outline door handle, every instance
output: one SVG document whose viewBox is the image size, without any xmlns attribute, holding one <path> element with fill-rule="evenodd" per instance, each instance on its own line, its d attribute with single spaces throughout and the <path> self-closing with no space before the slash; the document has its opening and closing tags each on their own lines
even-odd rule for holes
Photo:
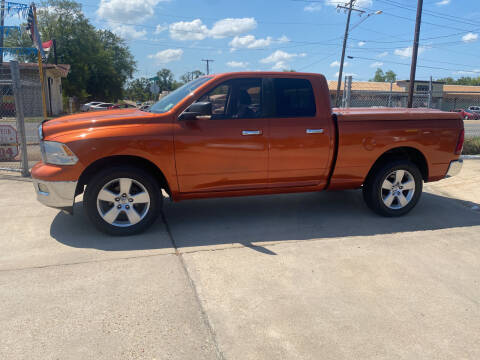
<svg viewBox="0 0 480 360">
<path fill-rule="evenodd" d="M 262 131 L 260 130 L 250 130 L 252 131 L 247 130 L 243 130 L 242 133 L 243 136 L 260 135 L 262 134 Z"/>
<path fill-rule="evenodd" d="M 306 133 L 309 134 L 322 134 L 324 133 L 324 129 L 306 129 Z"/>
</svg>

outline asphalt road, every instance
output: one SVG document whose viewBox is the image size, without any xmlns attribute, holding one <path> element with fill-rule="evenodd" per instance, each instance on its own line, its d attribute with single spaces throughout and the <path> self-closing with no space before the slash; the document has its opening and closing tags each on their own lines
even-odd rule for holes
<svg viewBox="0 0 480 360">
<path fill-rule="evenodd" d="M 467 138 L 476 137 L 480 137 L 480 120 L 464 120 L 465 131 L 465 135 Z"/>
<path fill-rule="evenodd" d="M 76 215 L 72 217 L 42 206 L 36 202 L 30 182 L 8 174 L 0 175 L 0 305 L 0 359 L 13 359 L 258 359 L 480 359 L 480 281 L 480 160 L 467 160 L 462 174 L 458 177 L 427 185 L 421 203 L 407 216 L 395 219 L 377 217 L 366 208 L 358 191 L 201 200 L 165 204 L 163 215 L 151 230 L 141 236 L 114 238 L 97 233 L 87 220 L 80 203 L 75 206 Z"/>
</svg>

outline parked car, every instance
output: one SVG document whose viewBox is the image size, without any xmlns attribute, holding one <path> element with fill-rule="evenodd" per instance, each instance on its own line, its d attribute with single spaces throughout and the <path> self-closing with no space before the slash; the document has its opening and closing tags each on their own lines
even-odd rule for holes
<svg viewBox="0 0 480 360">
<path fill-rule="evenodd" d="M 103 111 L 108 110 L 115 105 L 112 103 L 101 103 L 90 107 L 88 111 Z"/>
<path fill-rule="evenodd" d="M 83 202 L 89 218 L 101 230 L 112 235 L 128 235 L 143 231 L 155 221 L 162 205 L 161 189 L 165 190 L 173 201 L 200 198 L 321 191 L 362 188 L 364 200 L 369 207 L 379 214 L 390 217 L 401 216 L 412 210 L 420 199 L 424 182 L 436 181 L 458 174 L 462 166 L 461 154 L 464 138 L 464 126 L 460 114 L 429 109 L 366 108 L 332 109 L 327 82 L 324 76 L 317 74 L 269 72 L 244 72 L 201 77 L 184 85 L 151 106 L 149 113 L 136 109 L 121 111 L 105 111 L 102 115 L 76 114 L 43 122 L 39 129 L 43 159 L 31 171 L 38 199 L 43 204 L 72 213 L 75 197 L 83 193 Z"/>
<path fill-rule="evenodd" d="M 80 111 L 84 112 L 89 111 L 90 107 L 95 106 L 103 103 L 101 102 L 90 102 L 85 104 L 84 104 L 80 106 Z"/>
<path fill-rule="evenodd" d="M 479 114 L 480 116 L 480 106 L 471 106 L 469 107 L 468 107 L 467 111 L 471 113 Z"/>
<path fill-rule="evenodd" d="M 478 113 L 472 112 L 462 109 L 457 109 L 452 111 L 455 112 L 460 113 L 463 119 L 466 120 L 479 120 L 480 118 L 480 114 Z"/>
</svg>

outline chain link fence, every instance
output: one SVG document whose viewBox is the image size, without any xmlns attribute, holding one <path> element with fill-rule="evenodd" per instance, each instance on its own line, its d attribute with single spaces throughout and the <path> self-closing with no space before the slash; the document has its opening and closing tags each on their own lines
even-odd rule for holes
<svg viewBox="0 0 480 360">
<path fill-rule="evenodd" d="M 438 94 L 431 91 L 414 92 L 413 103 L 413 108 L 427 108 L 438 109 L 444 111 L 452 111 L 461 112 L 465 120 L 466 138 L 480 137 L 480 93 L 470 92 L 451 92 Z M 345 85 L 342 95 L 341 107 L 362 107 L 377 108 L 386 107 L 390 108 L 401 107 L 407 107 L 408 93 L 404 91 L 381 91 L 351 90 L 356 87 L 346 78 Z M 332 101 L 335 101 L 335 93 L 332 93 Z"/>
<path fill-rule="evenodd" d="M 42 112 L 41 84 L 38 77 L 38 71 L 20 71 L 18 62 L 13 61 L 8 64 L 4 63 L 0 68 L 0 170 L 21 172 L 25 176 L 29 176 L 29 170 L 33 165 L 37 161 L 41 158 L 37 128 L 42 119 Z"/>
</svg>

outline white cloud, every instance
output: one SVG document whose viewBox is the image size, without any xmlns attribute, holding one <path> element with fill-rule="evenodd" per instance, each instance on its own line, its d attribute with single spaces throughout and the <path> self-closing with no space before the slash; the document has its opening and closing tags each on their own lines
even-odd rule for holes
<svg viewBox="0 0 480 360">
<path fill-rule="evenodd" d="M 281 37 L 277 39 L 277 42 L 281 43 L 285 43 L 290 41 L 290 39 L 285 35 L 281 36 Z"/>
<path fill-rule="evenodd" d="M 210 30 L 199 18 L 188 22 L 187 21 L 183 21 L 172 23 L 169 27 L 170 37 L 175 40 L 179 40 L 183 41 L 188 40 L 202 40 L 209 37 L 218 39 L 233 36 L 237 36 L 243 33 L 247 32 L 256 28 L 257 24 L 254 18 L 239 18 L 235 19 L 231 18 L 226 18 L 216 22 Z"/>
<path fill-rule="evenodd" d="M 307 5 L 304 7 L 304 11 L 311 12 L 316 12 L 321 10 L 322 9 L 322 5 L 319 3 L 314 3 Z"/>
<path fill-rule="evenodd" d="M 261 63 L 268 64 L 273 64 L 272 67 L 273 70 L 282 70 L 290 68 L 290 62 L 295 58 L 300 57 L 304 57 L 307 55 L 304 53 L 299 54 L 295 53 L 288 53 L 281 50 L 278 50 L 273 53 L 267 57 L 260 60 Z"/>
<path fill-rule="evenodd" d="M 371 0 L 357 0 L 355 3 L 355 5 L 362 8 L 363 7 L 368 7 L 372 6 L 373 1 Z M 335 7 L 339 4 L 339 0 L 326 0 L 326 4 L 328 5 L 335 6 Z M 343 5 L 343 2 L 342 3 Z"/>
<path fill-rule="evenodd" d="M 180 60 L 183 54 L 183 50 L 181 49 L 165 49 L 167 50 L 160 51 L 155 54 L 148 55 L 148 58 L 153 59 L 155 60 L 157 64 L 165 64 L 171 62 Z"/>
<path fill-rule="evenodd" d="M 476 34 L 471 32 L 463 36 L 462 37 L 462 41 L 466 43 L 470 42 L 474 42 L 474 41 L 478 40 L 478 34 Z"/>
<path fill-rule="evenodd" d="M 385 64 L 382 62 L 375 62 L 369 65 L 371 66 L 369 67 L 373 68 L 377 68 L 382 66 Z"/>
<path fill-rule="evenodd" d="M 168 29 L 168 26 L 166 25 L 158 24 L 156 27 L 154 34 L 155 32 L 155 34 L 159 34 Z"/>
<path fill-rule="evenodd" d="M 205 39 L 208 35 L 208 29 L 206 25 L 204 25 L 200 19 L 196 19 L 189 22 L 180 21 L 169 25 L 169 29 L 170 37 L 175 40 L 185 41 L 186 40 L 201 40 Z"/>
<path fill-rule="evenodd" d="M 358 42 L 358 46 L 361 47 L 362 47 L 367 43 L 363 41 L 359 41 L 361 42 Z"/>
<path fill-rule="evenodd" d="M 383 52 L 377 55 L 378 58 L 382 58 L 388 56 L 389 53 L 386 51 L 384 52 Z"/>
<path fill-rule="evenodd" d="M 168 0 L 101 0 L 96 13 L 98 17 L 106 21 L 109 26 L 114 33 L 126 39 L 138 39 L 143 38 L 147 35 L 147 30 L 137 30 L 133 25 L 126 25 L 122 23 L 131 21 L 131 19 L 135 19 L 135 21 L 141 23 L 154 15 L 155 10 L 155 6 L 162 2 L 170 1 Z"/>
<path fill-rule="evenodd" d="M 228 63 L 227 61 L 227 66 L 234 68 L 245 68 L 247 67 L 249 63 L 247 62 L 241 62 L 233 61 L 229 61 Z"/>
<path fill-rule="evenodd" d="M 134 26 L 128 25 L 123 25 L 113 24 L 111 27 L 112 32 L 113 32 L 117 35 L 125 39 L 140 39 L 144 38 L 147 34 L 147 30 L 139 30 L 141 31 L 136 30 Z"/>
<path fill-rule="evenodd" d="M 340 62 L 338 61 L 333 61 L 330 65 L 330 67 L 338 67 L 340 66 Z M 347 66 L 349 66 L 349 62 L 345 61 L 344 64 L 345 68 Z"/>
<path fill-rule="evenodd" d="M 108 21 L 117 22 L 126 22 L 135 19 L 136 22 L 141 22 L 153 16 L 155 11 L 155 6 L 162 2 L 170 1 L 168 0 L 101 0 L 98 8 L 96 12 L 99 17 Z"/>
<path fill-rule="evenodd" d="M 235 36 L 251 31 L 257 27 L 257 21 L 253 18 L 227 18 L 218 21 L 215 23 L 209 33 L 210 36 L 214 38 L 220 38 L 231 37 Z"/>
<path fill-rule="evenodd" d="M 358 75 L 354 73 L 347 73 L 343 72 L 342 75 L 343 77 L 348 76 L 357 77 Z M 339 73 L 340 72 L 336 72 L 335 74 L 335 78 L 336 76 L 338 79 Z"/>
<path fill-rule="evenodd" d="M 442 0 L 436 3 L 437 6 L 441 6 L 450 4 L 451 0 Z"/>
<path fill-rule="evenodd" d="M 255 49 L 267 47 L 272 43 L 272 38 L 268 37 L 264 39 L 257 39 L 252 35 L 246 35 L 240 37 L 236 36 L 230 41 L 229 46 L 231 47 L 231 51 L 235 51 L 237 49 L 246 48 L 251 49 Z"/>
<path fill-rule="evenodd" d="M 458 75 L 467 75 L 476 74 L 480 73 L 480 69 L 474 69 L 476 70 L 468 71 L 457 71 L 453 72 L 453 74 Z"/>
<path fill-rule="evenodd" d="M 407 58 L 412 56 L 413 50 L 412 46 L 410 46 L 405 48 L 399 49 L 395 49 L 394 52 L 395 55 Z M 418 50 L 418 54 L 420 54 L 424 52 L 426 48 L 427 47 L 421 46 L 419 46 Z"/>
</svg>

